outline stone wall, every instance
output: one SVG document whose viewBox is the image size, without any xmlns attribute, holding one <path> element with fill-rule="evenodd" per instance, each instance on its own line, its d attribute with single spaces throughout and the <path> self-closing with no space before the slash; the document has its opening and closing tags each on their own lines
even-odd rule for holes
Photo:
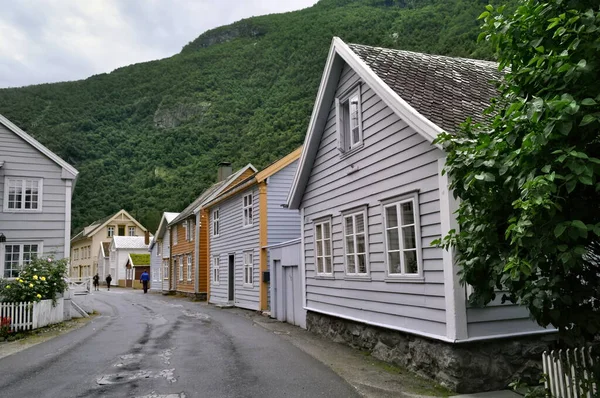
<svg viewBox="0 0 600 398">
<path fill-rule="evenodd" d="M 431 379 L 459 393 L 481 392 L 503 389 L 511 382 L 519 379 L 537 384 L 541 374 L 541 354 L 554 340 L 554 335 L 547 335 L 518 338 L 489 340 L 480 342 L 453 344 L 346 320 L 308 311 L 307 316 L 307 330 L 337 342 L 347 344 L 355 348 L 369 351 L 373 357 L 410 370 L 420 375 Z"/>
</svg>

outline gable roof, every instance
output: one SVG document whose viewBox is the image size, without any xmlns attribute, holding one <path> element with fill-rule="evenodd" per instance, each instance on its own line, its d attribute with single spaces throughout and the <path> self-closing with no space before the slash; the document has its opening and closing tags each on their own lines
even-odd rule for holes
<svg viewBox="0 0 600 398">
<path fill-rule="evenodd" d="M 443 131 L 451 132 L 470 115 L 477 121 L 483 111 L 489 106 L 491 98 L 496 95 L 495 87 L 491 80 L 497 79 L 501 76 L 495 63 L 461 58 L 455 58 L 352 44 L 348 45 L 335 36 L 332 42 L 305 139 L 303 153 L 287 201 L 288 208 L 298 209 L 318 150 L 322 135 L 337 88 L 339 78 L 345 64 L 349 65 L 366 85 L 371 88 L 388 107 L 399 117 L 431 143 Z"/>
<path fill-rule="evenodd" d="M 149 245 L 145 244 L 145 237 L 141 236 L 113 236 L 113 242 L 115 249 L 147 249 Z"/>
<path fill-rule="evenodd" d="M 282 158 L 278 159 L 262 170 L 250 176 L 228 189 L 223 191 L 220 195 L 214 195 L 203 203 L 204 206 L 209 207 L 214 205 L 250 187 L 251 186 L 264 181 L 269 177 L 275 174 L 295 161 L 299 159 L 302 153 L 302 147 L 300 147 Z"/>
<path fill-rule="evenodd" d="M 170 212 L 163 212 L 160 223 L 154 236 L 150 243 L 149 249 L 152 249 L 156 242 L 158 238 L 161 238 L 164 234 L 166 230 L 167 225 L 175 219 L 180 213 Z"/>
<path fill-rule="evenodd" d="M 63 173 L 63 178 L 76 180 L 79 173 L 75 168 L 61 158 L 24 131 L 14 124 L 0 113 L 0 123 L 32 146 L 57 164 L 70 174 L 70 176 Z"/>
<path fill-rule="evenodd" d="M 215 183 L 207 189 L 195 200 L 182 211 L 169 225 L 175 224 L 194 214 L 201 207 L 203 203 L 218 195 L 245 172 L 250 170 L 256 173 L 256 169 L 251 163 L 246 165 L 222 181 Z"/>
<path fill-rule="evenodd" d="M 111 221 L 118 216 L 122 214 L 126 215 L 133 223 L 145 232 L 148 230 L 142 225 L 126 211 L 123 209 L 118 212 L 114 214 L 100 219 L 93 222 L 87 226 L 80 232 L 71 239 L 71 243 L 73 243 L 83 239 L 88 238 L 94 235 L 102 228 L 107 225 Z"/>
</svg>

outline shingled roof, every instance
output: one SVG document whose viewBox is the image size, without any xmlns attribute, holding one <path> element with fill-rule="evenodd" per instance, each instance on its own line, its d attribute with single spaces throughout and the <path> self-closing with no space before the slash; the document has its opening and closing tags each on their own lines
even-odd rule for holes
<svg viewBox="0 0 600 398">
<path fill-rule="evenodd" d="M 494 62 L 434 55 L 354 44 L 347 45 L 363 61 L 394 91 L 421 114 L 447 132 L 454 132 L 469 116 L 478 123 L 484 120 L 483 112 L 490 104 L 490 99 L 498 95 L 494 82 L 499 80 L 502 76 Z"/>
</svg>

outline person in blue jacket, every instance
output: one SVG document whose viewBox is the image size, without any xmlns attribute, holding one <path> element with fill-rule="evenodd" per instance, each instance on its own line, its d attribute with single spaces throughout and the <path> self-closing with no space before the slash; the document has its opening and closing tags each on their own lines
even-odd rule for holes
<svg viewBox="0 0 600 398">
<path fill-rule="evenodd" d="M 143 286 L 144 294 L 146 294 L 147 293 L 149 280 L 149 275 L 147 271 L 143 271 L 143 272 L 140 277 L 140 282 L 141 282 Z"/>
</svg>

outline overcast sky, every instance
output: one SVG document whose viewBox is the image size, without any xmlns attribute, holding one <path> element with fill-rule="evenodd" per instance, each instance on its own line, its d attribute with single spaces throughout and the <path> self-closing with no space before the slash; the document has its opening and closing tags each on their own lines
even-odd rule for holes
<svg viewBox="0 0 600 398">
<path fill-rule="evenodd" d="M 167 57 L 178 53 L 184 45 L 190 42 L 206 30 L 253 16 L 297 10 L 313 5 L 317 0 L 6 0 L 2 0 L 2 11 L 0 15 L 0 88 L 52 82 L 82 79 L 98 73 L 108 72 L 125 65 Z"/>
</svg>

